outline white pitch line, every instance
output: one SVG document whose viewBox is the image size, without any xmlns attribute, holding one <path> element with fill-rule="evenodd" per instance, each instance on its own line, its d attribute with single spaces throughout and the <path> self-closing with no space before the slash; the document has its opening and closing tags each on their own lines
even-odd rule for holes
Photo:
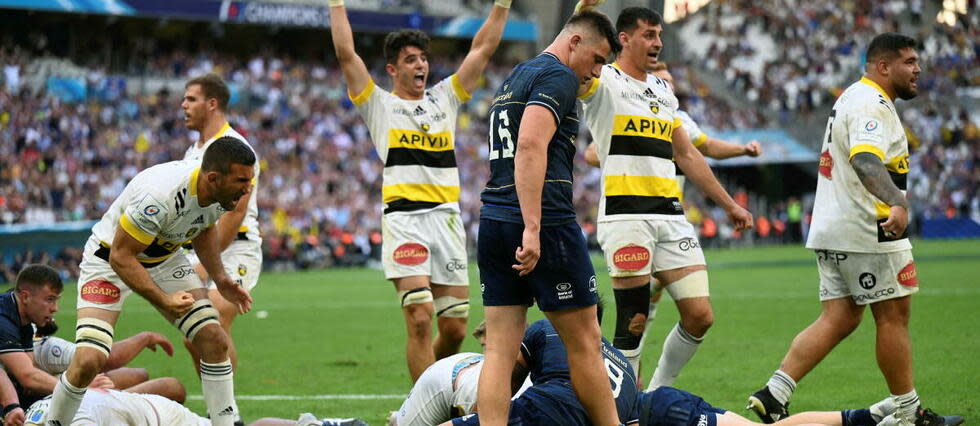
<svg viewBox="0 0 980 426">
<path fill-rule="evenodd" d="M 323 394 L 321 395 L 235 395 L 235 400 L 264 401 L 282 401 L 305 400 L 404 400 L 408 395 L 400 394 Z M 188 399 L 197 400 L 203 400 L 203 395 L 191 395 Z"/>
</svg>

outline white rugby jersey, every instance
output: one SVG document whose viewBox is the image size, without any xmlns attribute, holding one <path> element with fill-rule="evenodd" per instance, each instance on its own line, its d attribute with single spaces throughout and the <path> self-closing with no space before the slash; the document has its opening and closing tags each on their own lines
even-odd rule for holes
<svg viewBox="0 0 980 426">
<path fill-rule="evenodd" d="M 205 229 L 213 225 L 224 211 L 217 202 L 202 208 L 198 203 L 197 182 L 200 171 L 199 163 L 192 161 L 176 161 L 156 165 L 137 174 L 127 185 L 98 223 L 93 226 L 90 240 L 101 245 L 103 249 L 109 249 L 119 226 L 135 239 L 149 246 L 136 257 L 145 266 L 153 266 L 169 258 L 185 243 L 193 239 Z M 95 255 L 106 260 L 108 256 L 108 250 L 99 250 Z"/>
<path fill-rule="evenodd" d="M 649 219 L 684 220 L 683 210 L 679 201 L 680 189 L 675 178 L 672 139 L 674 130 L 683 124 L 677 113 L 678 102 L 667 82 L 654 76 L 644 80 L 634 79 L 614 65 L 603 65 L 600 78 L 592 80 L 592 85 L 580 98 L 583 104 L 586 121 L 592 134 L 602 169 L 602 195 L 599 208 L 599 221 Z"/>
<path fill-rule="evenodd" d="M 257 153 L 243 136 L 235 130 L 226 122 L 214 137 L 206 141 L 199 148 L 197 142 L 193 143 L 186 151 L 183 159 L 186 160 L 194 161 L 200 164 L 207 148 L 216 140 L 222 137 L 229 136 L 239 140 L 249 146 L 256 158 L 254 169 L 253 187 L 248 204 L 246 214 L 239 229 L 239 235 L 250 241 L 261 242 L 261 238 L 259 230 L 257 200 L 257 185 L 261 167 L 259 162 Z"/>
<path fill-rule="evenodd" d="M 376 86 L 372 79 L 361 93 L 351 96 L 366 123 L 379 156 L 384 163 L 382 195 L 386 214 L 394 212 L 422 212 L 438 209 L 459 211 L 458 203 L 460 191 L 459 178 L 454 148 L 456 121 L 458 109 L 470 96 L 458 81 L 458 75 L 454 74 L 427 90 L 421 100 L 406 100 Z"/>
<path fill-rule="evenodd" d="M 109 425 L 150 426 L 172 425 L 191 426 L 208 426 L 212 424 L 208 419 L 198 416 L 182 405 L 158 395 L 129 393 L 112 389 L 88 389 L 70 426 Z M 45 415 L 50 409 L 50 396 L 31 405 L 25 413 L 25 426 L 40 426 Z"/>
<path fill-rule="evenodd" d="M 811 225 L 806 247 L 812 249 L 825 249 L 866 253 L 884 253 L 911 249 L 907 234 L 894 239 L 886 238 L 880 224 L 887 220 L 890 208 L 866 190 L 850 163 L 850 159 L 858 153 L 867 152 L 879 157 L 899 189 L 905 192 L 909 165 L 908 141 L 893 102 L 875 82 L 865 77 L 847 88 L 835 103 L 828 124 L 820 156 L 817 188 Z"/>
</svg>

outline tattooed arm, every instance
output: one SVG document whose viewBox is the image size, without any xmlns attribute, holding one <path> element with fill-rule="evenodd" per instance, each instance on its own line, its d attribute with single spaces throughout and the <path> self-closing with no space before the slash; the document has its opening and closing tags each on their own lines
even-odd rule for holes
<svg viewBox="0 0 980 426">
<path fill-rule="evenodd" d="M 908 223 L 908 202 L 905 196 L 893 182 L 887 170 L 879 157 L 871 153 L 861 152 L 853 156 L 850 162 L 863 185 L 869 192 L 890 207 L 889 219 L 881 225 L 889 237 L 903 235 Z"/>
</svg>

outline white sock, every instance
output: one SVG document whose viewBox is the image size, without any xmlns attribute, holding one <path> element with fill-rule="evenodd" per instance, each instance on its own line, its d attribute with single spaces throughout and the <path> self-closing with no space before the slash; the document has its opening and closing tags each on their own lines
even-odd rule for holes
<svg viewBox="0 0 980 426">
<path fill-rule="evenodd" d="M 881 422 L 886 417 L 896 411 L 897 405 L 890 396 L 879 402 L 872 405 L 869 410 L 873 419 L 877 422 Z"/>
<path fill-rule="evenodd" d="M 232 366 L 229 359 L 222 362 L 213 364 L 200 361 L 201 370 L 202 390 L 212 424 L 216 426 L 233 426 L 237 416 L 237 409 L 234 399 Z"/>
<path fill-rule="evenodd" d="M 684 330 L 678 323 L 667 336 L 664 343 L 661 356 L 656 369 L 647 389 L 651 390 L 661 386 L 668 386 L 672 385 L 680 371 L 693 356 L 703 339 L 694 337 Z"/>
<path fill-rule="evenodd" d="M 893 400 L 897 406 L 895 413 L 896 417 L 903 419 L 911 423 L 915 423 L 916 410 L 920 404 L 916 390 L 914 389 L 907 393 L 900 395 L 892 395 Z"/>
<path fill-rule="evenodd" d="M 790 398 L 795 391 L 797 384 L 793 378 L 781 370 L 776 370 L 773 375 L 768 381 L 767 386 L 772 396 L 784 406 L 788 403 Z"/>
<path fill-rule="evenodd" d="M 78 410 L 86 391 L 85 387 L 79 388 L 69 383 L 65 374 L 62 374 L 54 390 L 52 398 L 43 424 L 48 424 L 48 421 L 57 421 L 64 425 L 71 424 Z"/>
</svg>

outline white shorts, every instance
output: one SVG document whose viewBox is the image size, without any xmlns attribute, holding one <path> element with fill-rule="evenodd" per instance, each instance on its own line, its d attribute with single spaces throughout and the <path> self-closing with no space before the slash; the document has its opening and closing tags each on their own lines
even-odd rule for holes
<svg viewBox="0 0 980 426">
<path fill-rule="evenodd" d="M 419 378 L 395 416 L 397 426 L 427 426 L 439 424 L 470 413 L 477 402 L 477 385 L 482 367 L 483 354 L 473 353 L 460 353 L 439 360 L 428 367 Z"/>
<path fill-rule="evenodd" d="M 820 278 L 820 301 L 849 297 L 858 305 L 866 305 L 885 300 L 907 296 L 918 292 L 918 283 L 911 249 L 889 253 L 859 253 L 824 250 L 815 250 Z"/>
<path fill-rule="evenodd" d="M 77 308 L 98 308 L 117 312 L 121 311 L 125 299 L 133 292 L 115 272 L 106 260 L 101 259 L 94 254 L 100 245 L 92 239 L 86 245 L 82 261 L 80 265 L 80 274 L 77 287 Z M 160 289 L 169 294 L 179 291 L 187 291 L 204 288 L 201 281 L 182 252 L 178 251 L 165 261 L 146 269 L 152 279 Z"/>
<path fill-rule="evenodd" d="M 653 272 L 676 269 L 696 265 L 705 265 L 705 259 L 693 226 L 685 220 L 620 220 L 599 222 L 597 236 L 602 248 L 608 269 L 611 277 L 629 277 L 649 275 Z"/>
<path fill-rule="evenodd" d="M 250 291 L 257 285 L 261 271 L 263 257 L 260 243 L 253 241 L 243 241 L 235 240 L 221 254 L 222 263 L 228 276 Z M 200 263 L 195 251 L 189 250 L 185 253 L 193 268 Z M 211 279 L 205 285 L 209 290 L 217 288 Z"/>
<path fill-rule="evenodd" d="M 451 211 L 431 211 L 424 214 L 389 214 L 382 217 L 382 263 L 386 279 L 392 279 L 413 276 L 431 276 L 430 281 L 435 284 L 455 286 L 469 286 L 467 268 L 468 260 L 465 244 L 465 231 L 459 214 Z"/>
</svg>

